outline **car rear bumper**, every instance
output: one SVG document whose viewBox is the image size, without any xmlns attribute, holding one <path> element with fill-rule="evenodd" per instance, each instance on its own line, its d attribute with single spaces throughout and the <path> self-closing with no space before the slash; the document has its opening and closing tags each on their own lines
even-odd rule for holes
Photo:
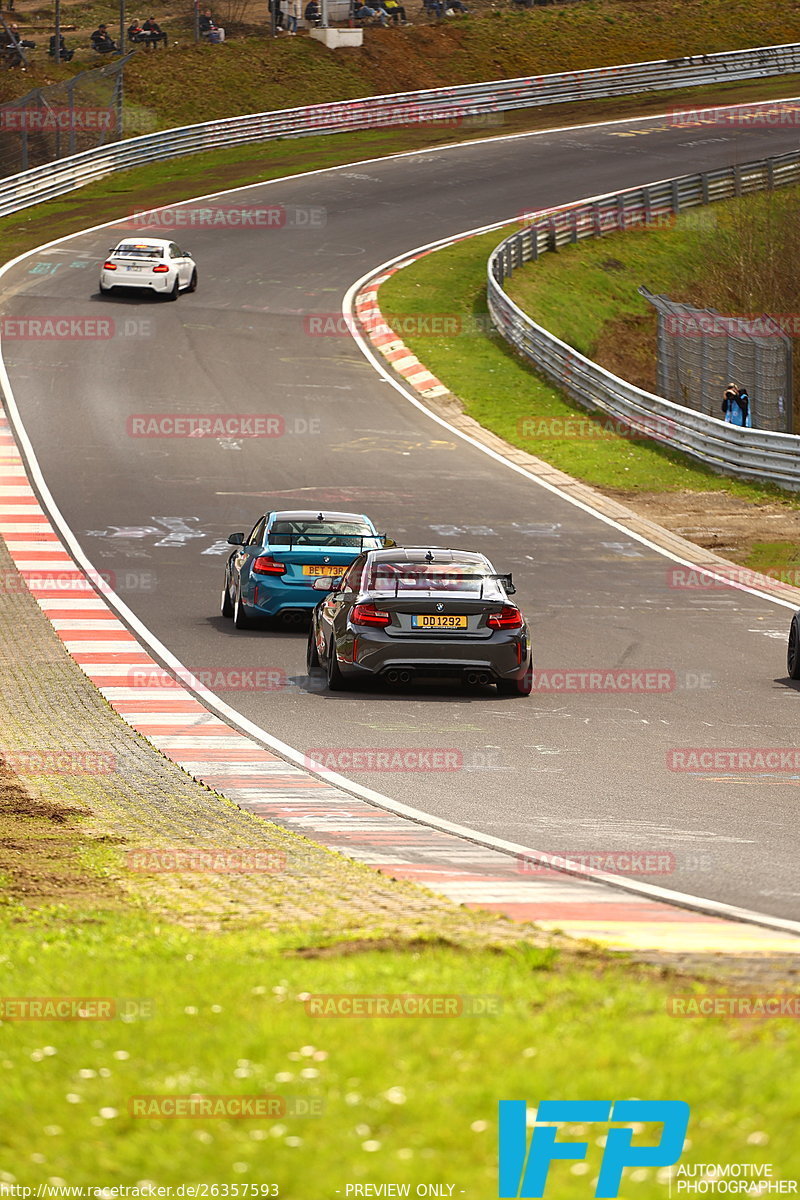
<svg viewBox="0 0 800 1200">
<path fill-rule="evenodd" d="M 260 582 L 253 586 L 252 597 L 245 596 L 245 601 L 248 607 L 252 607 L 255 612 L 267 616 L 275 616 L 286 610 L 306 610 L 310 613 L 319 603 L 321 593 L 309 586 L 271 585 Z"/>
<path fill-rule="evenodd" d="M 175 278 L 174 274 L 164 273 L 159 274 L 133 273 L 123 273 L 119 271 L 112 272 L 101 272 L 100 281 L 102 287 L 136 288 L 161 292 L 170 292 L 174 286 Z"/>
<path fill-rule="evenodd" d="M 353 639 L 340 649 L 339 665 L 344 674 L 381 676 L 390 671 L 409 671 L 417 677 L 448 674 L 487 673 L 494 679 L 515 679 L 524 675 L 531 663 L 531 650 L 527 635 L 500 631 L 489 639 L 457 641 L 453 638 L 416 639 L 391 637 L 378 630 L 362 631 L 356 627 Z"/>
</svg>

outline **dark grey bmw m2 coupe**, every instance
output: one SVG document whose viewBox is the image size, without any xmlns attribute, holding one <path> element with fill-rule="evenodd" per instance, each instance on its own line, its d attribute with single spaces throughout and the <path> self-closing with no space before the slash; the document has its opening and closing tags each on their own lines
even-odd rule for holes
<svg viewBox="0 0 800 1200">
<path fill-rule="evenodd" d="M 409 684 L 424 677 L 453 676 L 470 685 L 495 684 L 500 695 L 529 695 L 532 688 L 532 654 L 529 630 L 520 609 L 508 599 L 515 592 L 510 575 L 498 575 L 485 555 L 460 550 L 422 547 L 367 551 L 356 558 L 341 578 L 316 580 L 315 589 L 329 592 L 313 611 L 309 635 L 307 661 L 309 672 L 323 667 L 330 690 L 341 690 L 361 680 L 379 678 L 390 684 Z"/>
</svg>

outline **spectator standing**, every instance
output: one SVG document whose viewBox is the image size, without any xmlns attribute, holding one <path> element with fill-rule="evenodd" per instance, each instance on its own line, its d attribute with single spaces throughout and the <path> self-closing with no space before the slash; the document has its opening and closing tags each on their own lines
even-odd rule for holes
<svg viewBox="0 0 800 1200">
<path fill-rule="evenodd" d="M 321 19 L 321 10 L 318 0 L 308 0 L 304 12 L 304 18 L 307 23 L 312 26 L 319 26 Z"/>
<path fill-rule="evenodd" d="M 298 22 L 302 15 L 302 0 L 287 0 L 286 30 L 288 34 L 293 35 L 297 34 Z"/>
<path fill-rule="evenodd" d="M 96 30 L 90 36 L 92 47 L 95 51 L 102 54 L 119 52 L 120 48 L 109 35 L 105 24 L 100 24 Z"/>
<path fill-rule="evenodd" d="M 749 397 L 747 391 L 734 382 L 730 382 L 724 394 L 722 408 L 725 421 L 740 427 L 752 427 L 752 420 Z"/>
</svg>

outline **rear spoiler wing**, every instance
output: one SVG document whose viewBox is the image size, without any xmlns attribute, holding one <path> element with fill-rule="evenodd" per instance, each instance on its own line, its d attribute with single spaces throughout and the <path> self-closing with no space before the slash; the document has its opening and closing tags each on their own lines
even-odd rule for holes
<svg viewBox="0 0 800 1200">
<path fill-rule="evenodd" d="M 484 587 L 487 580 L 493 580 L 500 583 L 508 595 L 512 595 L 516 592 L 511 573 L 491 573 L 480 576 L 481 584 L 479 599 L 484 599 Z M 438 574 L 438 579 L 443 579 L 460 581 L 465 580 L 475 582 L 477 577 L 473 574 L 457 572 L 447 573 Z M 401 577 L 398 573 L 395 579 L 394 595 L 396 599 L 399 594 L 399 586 Z M 419 590 L 435 592 L 435 588 Z M 407 564 L 411 567 L 415 564 Z"/>
<path fill-rule="evenodd" d="M 323 537 L 327 538 L 332 535 L 311 533 L 299 534 L 291 533 L 287 535 L 283 534 L 269 535 L 268 542 L 269 546 L 278 545 L 284 546 L 291 550 L 300 545 L 325 549 L 324 545 L 317 543 L 312 539 Z M 359 535 L 340 535 L 345 541 L 333 544 L 328 548 L 356 549 L 348 543 L 358 541 L 358 552 L 363 554 L 365 542 L 382 543 L 382 545 L 375 545 L 367 547 L 371 549 L 390 548 L 396 544 L 384 534 L 380 533 Z"/>
</svg>

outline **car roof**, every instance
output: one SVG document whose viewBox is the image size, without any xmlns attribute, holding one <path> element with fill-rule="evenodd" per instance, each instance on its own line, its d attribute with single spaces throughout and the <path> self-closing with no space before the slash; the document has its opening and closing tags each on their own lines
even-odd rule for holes
<svg viewBox="0 0 800 1200">
<path fill-rule="evenodd" d="M 384 549 L 368 551 L 368 556 L 371 562 L 405 563 L 443 563 L 468 562 L 491 566 L 490 561 L 481 553 L 456 549 L 437 547 L 400 547 L 393 549 Z M 429 553 L 433 558 L 428 559 Z"/>
<path fill-rule="evenodd" d="M 132 235 L 119 240 L 117 245 L 128 244 L 145 247 L 164 247 L 168 246 L 172 243 L 172 239 L 160 239 L 145 237 L 136 237 Z"/>
<path fill-rule="evenodd" d="M 321 515 L 324 520 L 345 520 L 360 521 L 372 526 L 371 520 L 365 515 L 356 513 L 332 511 L 317 508 L 304 510 L 289 510 L 277 511 L 267 514 L 271 522 L 275 520 L 315 520 Z"/>
</svg>

